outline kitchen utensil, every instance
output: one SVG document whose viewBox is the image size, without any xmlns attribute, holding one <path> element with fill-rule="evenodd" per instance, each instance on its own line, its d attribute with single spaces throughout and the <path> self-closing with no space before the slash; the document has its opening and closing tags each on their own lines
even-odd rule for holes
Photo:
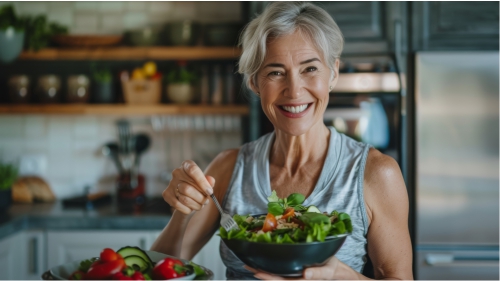
<svg viewBox="0 0 500 281">
<path fill-rule="evenodd" d="M 107 144 L 103 146 L 101 151 L 104 156 L 110 157 L 113 161 L 119 173 L 122 173 L 124 170 L 121 163 L 119 159 L 119 148 L 117 144 L 115 143 L 107 143 Z"/>
<path fill-rule="evenodd" d="M 92 209 L 102 205 L 111 203 L 112 199 L 111 195 L 106 192 L 99 192 L 90 194 L 88 194 L 74 197 L 65 199 L 62 200 L 62 204 L 64 208 L 81 208 Z"/>
<path fill-rule="evenodd" d="M 9 76 L 8 85 L 10 101 L 13 103 L 28 103 L 31 95 L 30 84 L 30 80 L 28 76 L 24 75 Z"/>
<path fill-rule="evenodd" d="M 149 136 L 145 134 L 138 134 L 134 137 L 135 139 L 135 158 L 134 165 L 138 171 L 138 169 L 140 161 L 140 158 L 141 154 L 149 148 L 150 144 L 151 141 Z"/>
<path fill-rule="evenodd" d="M 60 99 L 60 95 L 61 81 L 58 75 L 45 75 L 40 77 L 39 77 L 37 85 L 36 91 L 35 91 L 38 102 L 43 103 L 58 103 Z"/>
<path fill-rule="evenodd" d="M 323 265 L 329 258 L 337 253 L 347 238 L 348 234 L 343 234 L 327 240 L 323 242 L 298 243 L 290 244 L 280 244 L 251 242 L 243 240 L 231 239 L 232 240 L 222 239 L 228 248 L 244 263 L 256 269 L 262 270 L 270 273 L 282 276 L 293 277 L 301 276 L 304 269 L 308 267 Z"/>
<path fill-rule="evenodd" d="M 218 202 L 218 201 L 214 195 L 215 194 L 211 194 L 210 196 L 215 204 L 221 215 L 220 225 L 227 231 L 229 231 L 233 229 L 239 229 L 238 225 L 230 215 L 224 212 Z"/>
<path fill-rule="evenodd" d="M 90 85 L 90 80 L 87 76 L 83 75 L 73 75 L 68 77 L 67 84 L 68 82 L 68 90 L 66 100 L 69 103 L 86 103 L 88 100 L 90 95 L 89 91 Z"/>
</svg>

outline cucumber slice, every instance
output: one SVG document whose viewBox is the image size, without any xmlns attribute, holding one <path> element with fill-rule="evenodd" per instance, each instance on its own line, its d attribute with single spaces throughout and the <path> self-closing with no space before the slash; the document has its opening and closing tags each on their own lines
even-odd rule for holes
<svg viewBox="0 0 500 281">
<path fill-rule="evenodd" d="M 316 206 L 312 205 L 308 207 L 306 211 L 306 213 L 321 213 L 321 212 Z"/>
<path fill-rule="evenodd" d="M 137 247 L 126 246 L 118 250 L 117 253 L 121 255 L 124 259 L 129 256 L 137 256 L 141 257 L 144 261 L 148 263 L 151 268 L 153 266 L 153 262 L 152 261 L 149 257 L 144 251 Z"/>
<path fill-rule="evenodd" d="M 146 272 L 150 268 L 150 264 L 145 260 L 139 256 L 133 255 L 131 255 L 124 258 L 126 265 L 131 267 L 136 270 L 138 270 L 142 272 Z"/>
</svg>

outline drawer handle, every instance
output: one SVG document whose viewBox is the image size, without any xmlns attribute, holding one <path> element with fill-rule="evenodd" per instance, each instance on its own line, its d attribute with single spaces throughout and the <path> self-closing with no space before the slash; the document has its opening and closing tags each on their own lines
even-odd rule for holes
<svg viewBox="0 0 500 281">
<path fill-rule="evenodd" d="M 433 266 L 494 266 L 499 267 L 499 257 L 485 256 L 456 256 L 452 254 L 427 254 L 425 260 L 428 265 Z"/>
</svg>

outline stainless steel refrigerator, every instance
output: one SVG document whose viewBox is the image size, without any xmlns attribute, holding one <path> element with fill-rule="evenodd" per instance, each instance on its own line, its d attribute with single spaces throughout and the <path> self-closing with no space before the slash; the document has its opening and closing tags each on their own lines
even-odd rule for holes
<svg viewBox="0 0 500 281">
<path fill-rule="evenodd" d="M 472 280 L 499 279 L 499 52 L 422 52 L 416 54 L 415 70 L 416 158 L 416 279 L 468 279 Z"/>
</svg>

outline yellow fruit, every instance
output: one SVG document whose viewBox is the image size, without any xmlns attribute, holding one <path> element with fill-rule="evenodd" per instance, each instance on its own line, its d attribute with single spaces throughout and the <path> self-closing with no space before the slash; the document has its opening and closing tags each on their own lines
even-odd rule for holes
<svg viewBox="0 0 500 281">
<path fill-rule="evenodd" d="M 157 65 L 154 62 L 150 61 L 151 62 L 146 62 L 143 67 L 143 70 L 147 77 L 152 76 L 156 73 L 157 69 Z"/>
<path fill-rule="evenodd" d="M 132 79 L 137 80 L 145 79 L 146 75 L 144 72 L 145 71 L 141 68 L 135 68 L 132 73 Z"/>
</svg>

